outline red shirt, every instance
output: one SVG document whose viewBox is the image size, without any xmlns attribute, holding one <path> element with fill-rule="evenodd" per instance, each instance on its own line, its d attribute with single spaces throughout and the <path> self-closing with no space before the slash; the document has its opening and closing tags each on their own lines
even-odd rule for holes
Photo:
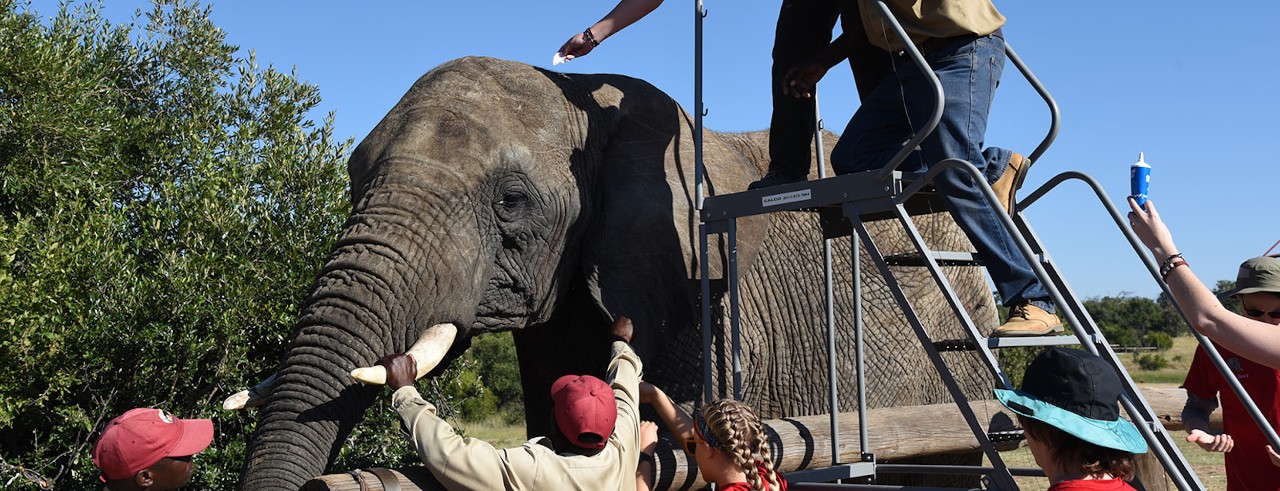
<svg viewBox="0 0 1280 491">
<path fill-rule="evenodd" d="M 1265 449 L 1268 442 L 1202 348 L 1197 348 L 1186 378 L 1182 386 L 1190 393 L 1213 401 L 1219 394 L 1225 432 L 1233 437 L 1234 448 L 1224 456 L 1229 491 L 1280 491 L 1280 468 L 1271 464 Z M 1280 371 L 1253 362 L 1215 344 L 1223 359 L 1239 380 L 1262 414 L 1274 427 L 1280 419 Z"/>
<path fill-rule="evenodd" d="M 1047 491 L 1137 491 L 1122 479 L 1114 478 L 1115 479 L 1083 480 L 1073 480 L 1061 481 L 1049 487 Z"/>
<path fill-rule="evenodd" d="M 746 482 L 735 482 L 719 488 L 719 491 L 752 491 L 750 484 Z M 763 466 L 759 466 L 758 469 L 765 491 L 773 491 L 770 486 L 768 480 L 765 478 L 766 472 Z M 776 474 L 779 486 L 778 491 L 787 491 L 787 483 L 781 474 Z"/>
</svg>

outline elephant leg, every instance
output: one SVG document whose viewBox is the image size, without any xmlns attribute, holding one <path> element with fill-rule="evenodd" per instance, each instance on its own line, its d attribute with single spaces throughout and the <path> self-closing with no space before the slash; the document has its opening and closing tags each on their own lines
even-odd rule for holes
<svg viewBox="0 0 1280 491">
<path fill-rule="evenodd" d="M 527 434 L 531 438 L 537 436 L 551 436 L 553 430 L 552 405 L 549 388 L 557 378 L 566 374 L 588 374 L 603 378 L 609 361 L 609 332 L 610 320 L 600 313 L 595 303 L 586 296 L 572 295 L 557 310 L 545 324 L 518 330 L 513 333 L 518 359 L 525 405 Z"/>
</svg>

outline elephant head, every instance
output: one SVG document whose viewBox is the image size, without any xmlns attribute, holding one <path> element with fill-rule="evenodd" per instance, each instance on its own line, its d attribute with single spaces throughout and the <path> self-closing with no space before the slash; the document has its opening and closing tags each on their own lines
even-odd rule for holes
<svg viewBox="0 0 1280 491">
<path fill-rule="evenodd" d="M 721 395 L 730 369 L 724 325 L 726 245 L 711 237 L 712 298 L 701 299 L 691 118 L 669 97 L 643 81 L 616 75 L 568 75 L 492 58 L 468 57 L 442 64 L 422 77 L 360 144 L 349 161 L 352 213 L 301 312 L 277 373 L 257 390 L 255 400 L 264 402 L 240 486 L 249 489 L 294 489 L 323 472 L 379 390 L 356 383 L 348 372 L 374 364 L 382 356 L 414 348 L 435 362 L 461 354 L 476 334 L 513 329 L 519 359 L 529 435 L 549 434 L 550 384 L 563 373 L 601 373 L 606 366 L 609 319 L 624 315 L 635 321 L 637 353 L 646 361 L 646 377 L 682 403 L 702 396 L 702 363 L 711 363 Z M 824 343 L 821 236 L 815 215 L 783 214 L 738 220 L 736 249 L 742 284 L 744 397 L 764 417 L 826 413 L 826 357 L 813 356 Z M 880 278 L 865 272 L 869 397 L 871 406 L 934 403 L 945 393 Z M 704 133 L 707 191 L 744 189 L 768 164 L 764 132 L 736 134 Z M 923 271 L 905 283 L 919 301 L 921 318 L 939 330 L 947 327 L 950 313 Z M 991 295 L 980 272 L 958 271 L 950 278 L 978 319 L 994 318 Z M 921 231 L 939 248 L 955 250 L 968 245 L 962 233 L 945 217 L 922 222 Z M 713 360 L 702 360 L 699 307 L 704 300 L 713 306 Z M 990 375 L 976 365 L 959 369 L 961 382 L 975 393 L 990 392 Z M 871 225 L 889 254 L 909 242 L 881 225 Z M 851 311 L 850 278 L 837 285 L 836 307 L 842 314 Z M 853 336 L 839 336 L 840 365 L 852 364 Z M 842 411 L 852 406 L 853 377 L 841 378 Z M 836 254 L 837 267 L 849 269 L 851 258 Z"/>
<path fill-rule="evenodd" d="M 548 389 L 554 377 L 567 372 L 600 373 L 607 362 L 607 320 L 620 314 L 634 318 L 638 327 L 688 323 L 695 311 L 683 281 L 665 285 L 659 277 L 688 278 L 680 253 L 661 257 L 649 251 L 682 249 L 671 219 L 673 202 L 690 202 L 690 196 L 673 196 L 664 167 L 683 120 L 675 102 L 645 82 L 621 76 L 570 76 L 500 60 L 470 57 L 443 64 L 422 76 L 354 151 L 349 162 L 352 211 L 301 312 L 277 373 L 257 394 L 264 402 L 240 486 L 247 489 L 295 489 L 324 470 L 378 392 L 351 379 L 350 370 L 373 365 L 384 355 L 407 350 L 425 336 L 439 357 L 459 355 L 475 334 L 516 329 L 527 402 L 531 412 L 550 407 Z M 660 335 L 641 334 L 636 347 L 641 354 L 652 349 L 644 340 L 660 340 Z M 430 326 L 456 325 L 456 338 Z M 741 178 L 754 177 L 756 170 L 744 163 Z M 554 336 L 523 334 L 542 330 Z"/>
</svg>

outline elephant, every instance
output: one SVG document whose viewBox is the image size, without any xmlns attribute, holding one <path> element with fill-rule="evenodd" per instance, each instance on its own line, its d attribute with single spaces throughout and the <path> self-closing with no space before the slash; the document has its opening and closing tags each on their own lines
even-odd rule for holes
<svg viewBox="0 0 1280 491">
<path fill-rule="evenodd" d="M 550 384 L 563 373 L 602 373 L 607 362 L 610 320 L 631 317 L 636 329 L 635 350 L 646 363 L 644 377 L 687 406 L 703 398 L 703 363 L 712 363 L 716 394 L 728 397 L 730 378 L 725 270 L 728 246 L 719 234 L 709 237 L 712 298 L 701 299 L 693 121 L 673 99 L 643 80 L 612 74 L 566 74 L 495 58 L 465 57 L 444 63 L 422 76 L 351 154 L 349 163 L 351 214 L 301 310 L 275 375 L 253 394 L 262 404 L 240 483 L 241 489 L 295 489 L 324 471 L 381 388 L 356 383 L 348 372 L 409 348 L 423 349 L 442 366 L 465 350 L 474 336 L 514 330 L 530 436 L 550 432 Z M 736 244 L 741 286 L 743 397 L 764 419 L 827 413 L 828 398 L 821 234 L 816 213 L 786 212 L 738 220 Z M 867 401 L 871 408 L 951 401 L 886 286 L 863 252 Z M 767 166 L 767 132 L 726 133 L 704 132 L 708 195 L 744 190 Z M 896 266 L 899 278 L 925 324 L 940 338 L 959 331 L 959 324 L 926 271 Z M 977 323 L 993 326 L 996 316 L 993 297 L 980 268 L 952 267 L 948 278 Z M 966 237 L 944 213 L 917 221 L 929 244 L 939 250 L 970 250 Z M 836 336 L 841 411 L 854 410 L 853 337 L 847 326 Z M 987 396 L 994 383 L 990 371 L 973 356 L 949 355 L 958 381 L 970 395 Z M 836 254 L 835 305 L 839 319 L 848 319 L 853 303 L 850 254 Z M 873 221 L 868 226 L 883 252 L 905 252 L 912 247 L 897 224 Z M 713 359 L 702 360 L 701 304 L 712 302 Z M 835 251 L 849 251 L 846 238 L 835 240 Z"/>
</svg>

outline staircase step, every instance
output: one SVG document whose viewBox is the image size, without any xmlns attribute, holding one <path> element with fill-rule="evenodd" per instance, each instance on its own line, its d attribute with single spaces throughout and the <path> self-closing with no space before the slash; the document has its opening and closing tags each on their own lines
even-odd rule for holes
<svg viewBox="0 0 1280 491">
<path fill-rule="evenodd" d="M 999 348 L 1041 346 L 1067 346 L 1080 344 L 1078 338 L 1073 335 L 1061 335 L 1059 336 L 1012 337 L 996 337 L 986 338 L 988 348 Z M 968 339 L 954 339 L 950 340 L 938 340 L 933 343 L 936 349 L 941 352 L 948 351 L 972 351 L 976 349 L 974 342 Z"/>
<path fill-rule="evenodd" d="M 785 479 L 790 483 L 813 482 L 829 482 L 839 480 L 875 476 L 876 462 L 857 462 L 853 463 L 836 464 L 830 467 L 800 470 L 784 474 Z"/>
<path fill-rule="evenodd" d="M 939 251 L 935 251 L 930 254 L 936 262 L 941 266 L 979 266 L 983 264 L 975 253 L 971 252 Z M 885 257 L 886 262 L 891 266 L 925 266 L 926 263 L 923 256 L 917 252 L 912 253 L 891 255 Z"/>
</svg>

